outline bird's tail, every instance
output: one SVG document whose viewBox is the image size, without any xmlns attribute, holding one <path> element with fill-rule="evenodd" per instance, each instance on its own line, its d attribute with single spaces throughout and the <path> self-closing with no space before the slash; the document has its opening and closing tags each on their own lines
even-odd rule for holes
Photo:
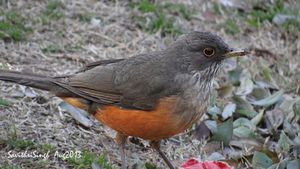
<svg viewBox="0 0 300 169">
<path fill-rule="evenodd" d="M 57 79 L 51 77 L 29 73 L 20 72 L 7 70 L 0 70 L 0 80 L 10 82 L 19 84 L 48 91 L 51 91 L 57 93 L 54 91 L 61 91 L 66 90 L 56 84 Z"/>
</svg>

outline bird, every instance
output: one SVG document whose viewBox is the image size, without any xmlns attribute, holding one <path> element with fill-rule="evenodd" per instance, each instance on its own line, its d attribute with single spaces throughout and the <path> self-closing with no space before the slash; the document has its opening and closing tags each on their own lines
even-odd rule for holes
<svg viewBox="0 0 300 169">
<path fill-rule="evenodd" d="M 174 169 L 175 167 L 160 148 L 160 141 L 169 138 L 188 129 L 206 112 L 213 88 L 213 80 L 217 75 L 224 60 L 228 58 L 247 55 L 247 51 L 230 47 L 220 36 L 210 32 L 193 31 L 179 37 L 178 39 L 169 45 L 166 49 L 138 54 L 131 57 L 120 59 L 102 60 L 91 63 L 84 66 L 75 73 L 70 75 L 55 76 L 51 76 L 44 74 L 27 73 L 10 70 L 0 70 L 0 80 L 19 84 L 43 90 L 49 91 L 69 104 L 75 107 L 86 111 L 93 116 L 100 122 L 116 131 L 116 141 L 120 148 L 121 162 L 121 169 L 127 169 L 125 147 L 126 140 L 130 136 L 137 137 L 148 141 L 151 148 L 155 150 L 169 168 Z"/>
</svg>

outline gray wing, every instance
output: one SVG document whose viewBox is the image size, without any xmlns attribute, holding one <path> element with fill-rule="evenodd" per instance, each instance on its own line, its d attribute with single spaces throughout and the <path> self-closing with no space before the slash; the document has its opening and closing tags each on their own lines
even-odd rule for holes
<svg viewBox="0 0 300 169">
<path fill-rule="evenodd" d="M 173 67 L 169 65 L 167 59 L 162 52 L 155 52 L 143 55 L 119 64 L 123 68 L 117 71 L 116 70 L 114 81 L 115 79 L 115 85 L 118 90 L 122 92 L 121 103 L 125 105 L 130 106 L 141 109 L 150 110 L 154 108 L 161 97 L 162 98 L 167 97 L 172 95 L 176 95 L 179 91 L 179 89 L 174 82 L 175 72 L 176 74 L 175 65 Z"/>
<path fill-rule="evenodd" d="M 147 110 L 150 110 L 154 109 L 159 99 L 165 97 L 176 94 L 178 91 L 175 85 L 169 85 L 173 83 L 173 72 L 165 63 L 159 53 L 151 53 L 153 54 L 142 55 L 112 63 L 101 65 L 96 65 L 69 78 L 69 85 L 73 90 L 73 92 L 78 92 L 80 96 L 101 104 L 116 104 L 123 107 L 128 108 Z"/>
</svg>

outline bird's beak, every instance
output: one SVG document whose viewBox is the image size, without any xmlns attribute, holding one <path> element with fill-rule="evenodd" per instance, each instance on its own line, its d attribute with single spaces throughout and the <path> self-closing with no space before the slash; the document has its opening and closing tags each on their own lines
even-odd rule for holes
<svg viewBox="0 0 300 169">
<path fill-rule="evenodd" d="M 230 52 L 225 53 L 224 56 L 224 57 L 228 58 L 232 57 L 243 56 L 249 54 L 249 51 L 248 51 L 244 49 L 231 49 Z"/>
</svg>

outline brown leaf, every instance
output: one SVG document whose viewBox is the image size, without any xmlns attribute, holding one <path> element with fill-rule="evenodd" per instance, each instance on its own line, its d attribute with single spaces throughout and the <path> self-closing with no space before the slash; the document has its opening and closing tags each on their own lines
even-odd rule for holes
<svg viewBox="0 0 300 169">
<path fill-rule="evenodd" d="M 210 141 L 212 142 L 208 142 L 203 149 L 203 153 L 204 152 L 207 154 L 211 154 L 211 153 L 219 151 L 222 147 L 222 143 L 217 141 Z"/>
<path fill-rule="evenodd" d="M 206 139 L 210 134 L 210 131 L 208 127 L 206 126 L 205 121 L 202 121 L 196 128 L 193 132 L 193 136 L 198 140 Z"/>
<path fill-rule="evenodd" d="M 226 98 L 231 96 L 234 88 L 233 87 L 232 85 L 225 85 L 223 86 L 222 86 L 217 89 L 218 95 L 218 96 L 222 98 Z"/>
</svg>

